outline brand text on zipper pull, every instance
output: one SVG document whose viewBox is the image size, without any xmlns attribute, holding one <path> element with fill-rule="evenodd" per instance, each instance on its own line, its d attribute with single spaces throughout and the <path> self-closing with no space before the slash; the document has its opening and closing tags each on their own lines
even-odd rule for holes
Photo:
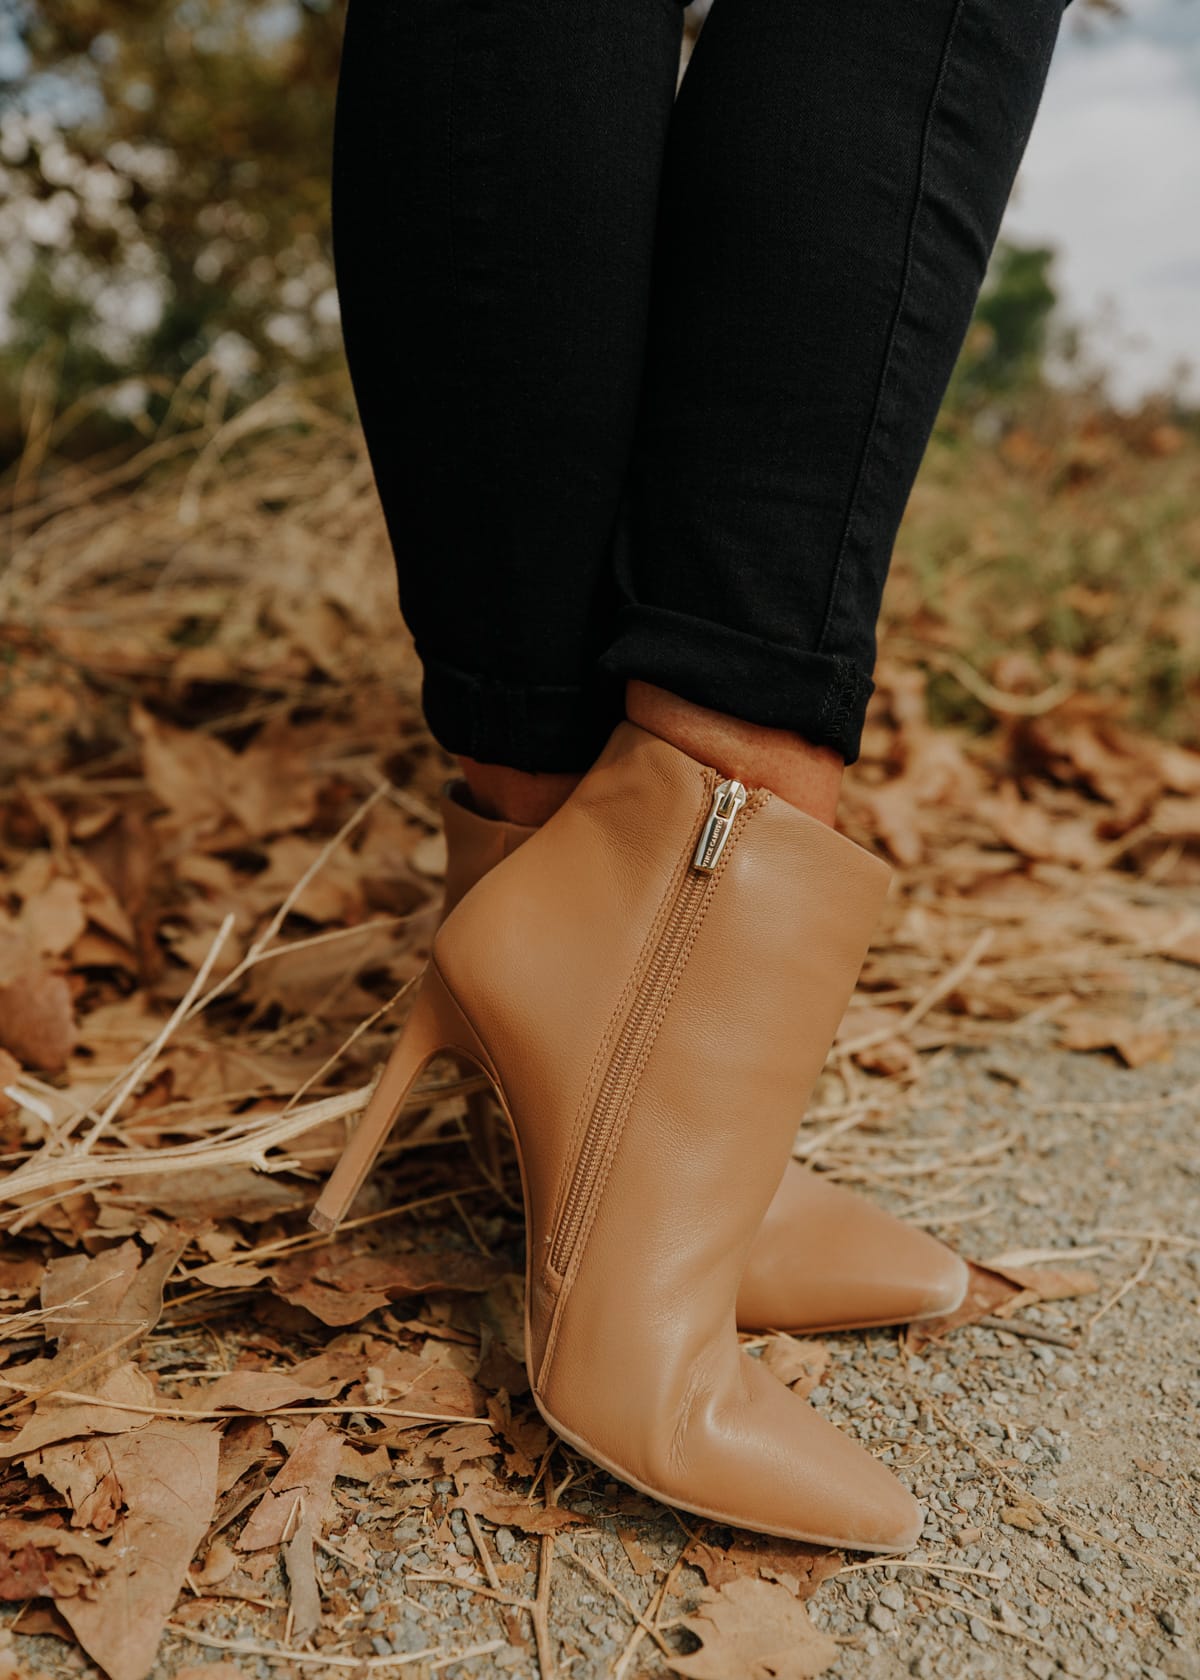
<svg viewBox="0 0 1200 1680">
<path fill-rule="evenodd" d="M 714 791 L 712 805 L 700 835 L 692 861 L 693 868 L 703 873 L 710 873 L 715 870 L 735 819 L 747 800 L 747 790 L 741 782 L 733 779 L 727 779 L 718 783 Z"/>
</svg>

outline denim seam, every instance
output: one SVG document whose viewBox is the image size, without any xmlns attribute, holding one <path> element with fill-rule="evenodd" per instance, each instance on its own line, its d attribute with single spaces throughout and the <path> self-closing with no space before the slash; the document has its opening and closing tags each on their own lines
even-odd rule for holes
<svg viewBox="0 0 1200 1680">
<path fill-rule="evenodd" d="M 897 338 L 907 301 L 918 227 L 925 204 L 931 137 L 947 73 L 950 55 L 966 0 L 957 0 L 946 34 L 935 82 L 922 130 L 918 176 L 906 239 L 904 265 L 898 297 L 891 321 L 870 419 L 863 442 L 831 579 L 824 620 L 814 651 L 824 652 L 834 614 L 844 562 L 855 521 L 867 468 L 871 461 L 879 418 L 892 367 Z M 833 689 L 828 703 L 836 710 Z"/>
</svg>

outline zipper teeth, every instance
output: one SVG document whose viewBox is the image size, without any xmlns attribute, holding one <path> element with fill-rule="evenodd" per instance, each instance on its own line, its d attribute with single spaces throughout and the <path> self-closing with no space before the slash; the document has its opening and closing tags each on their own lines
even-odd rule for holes
<svg viewBox="0 0 1200 1680">
<path fill-rule="evenodd" d="M 716 877 L 710 870 L 701 870 L 694 857 L 681 883 L 661 937 L 626 1018 L 608 1064 L 587 1127 L 549 1255 L 550 1268 L 562 1276 L 571 1260 L 582 1227 L 596 1166 L 608 1144 L 623 1103 L 660 993 L 676 967 L 691 920 Z M 745 801 L 744 792 L 730 819 L 736 818 Z"/>
<path fill-rule="evenodd" d="M 643 1040 L 653 1004 L 674 967 L 681 944 L 693 914 L 710 883 L 706 877 L 692 872 L 681 885 L 662 937 L 636 995 L 612 1055 L 587 1128 L 550 1255 L 550 1267 L 560 1275 L 566 1270 L 579 1234 L 596 1163 L 608 1141 Z"/>
</svg>

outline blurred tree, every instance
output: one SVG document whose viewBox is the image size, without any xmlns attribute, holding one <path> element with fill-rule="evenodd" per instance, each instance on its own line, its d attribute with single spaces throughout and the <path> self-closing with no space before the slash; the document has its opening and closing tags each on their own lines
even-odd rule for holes
<svg viewBox="0 0 1200 1680">
<path fill-rule="evenodd" d="M 968 335 L 948 391 L 946 407 L 950 412 L 976 408 L 1041 382 L 1058 299 L 1052 276 L 1056 255 L 1051 247 L 1021 245 L 1001 239 L 996 247 Z"/>
<path fill-rule="evenodd" d="M 153 413 L 175 380 L 205 355 L 243 395 L 278 376 L 281 363 L 317 370 L 338 360 L 340 344 L 328 231 L 328 168 L 343 5 L 309 0 L 38 0 L 22 20 L 32 63 L 25 90 L 36 89 L 39 71 L 54 71 L 58 110 L 48 114 L 36 98 L 12 99 L 0 120 L 0 161 L 6 177 L 6 247 L 25 251 L 18 274 L 9 273 L 8 336 L 0 361 L 0 409 L 15 416 L 11 395 L 31 357 L 49 336 L 58 342 L 56 407 L 61 408 L 106 382 L 141 373 L 157 375 L 160 389 L 129 390 L 104 411 L 114 423 L 144 399 Z M 99 414 L 77 442 L 94 447 Z M 0 451 L 10 455 L 17 438 L 0 434 Z"/>
</svg>

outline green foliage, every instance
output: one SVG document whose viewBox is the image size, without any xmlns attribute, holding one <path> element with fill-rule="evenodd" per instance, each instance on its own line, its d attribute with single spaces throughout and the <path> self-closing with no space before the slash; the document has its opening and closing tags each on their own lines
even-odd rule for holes
<svg viewBox="0 0 1200 1680">
<path fill-rule="evenodd" d="M 342 10 L 291 0 L 42 0 L 29 43 L 40 68 L 52 67 L 91 93 L 96 115 L 61 134 L 44 119 L 5 118 L 7 172 L 30 211 L 26 269 L 14 306 L 16 334 L 0 364 L 0 400 L 12 394 L 30 350 L 49 336 L 62 341 L 57 407 L 65 407 L 99 384 L 145 372 L 167 387 L 200 358 L 212 354 L 245 399 L 289 370 L 320 371 L 341 355 L 328 229 L 328 178 Z M 43 223 L 51 210 L 68 226 L 48 237 Z M 137 305 L 121 315 L 119 289 Z M 94 429 L 76 447 L 95 447 Z M 0 438 L 0 448 L 11 454 L 12 436 Z"/>
<path fill-rule="evenodd" d="M 998 399 L 1010 398 L 1039 384 L 1043 378 L 1045 354 L 1050 346 L 1058 295 L 1053 282 L 1054 250 L 1043 246 L 1023 246 L 1003 239 L 997 244 L 964 347 L 947 393 L 946 409 L 951 413 L 978 408 Z"/>
</svg>

